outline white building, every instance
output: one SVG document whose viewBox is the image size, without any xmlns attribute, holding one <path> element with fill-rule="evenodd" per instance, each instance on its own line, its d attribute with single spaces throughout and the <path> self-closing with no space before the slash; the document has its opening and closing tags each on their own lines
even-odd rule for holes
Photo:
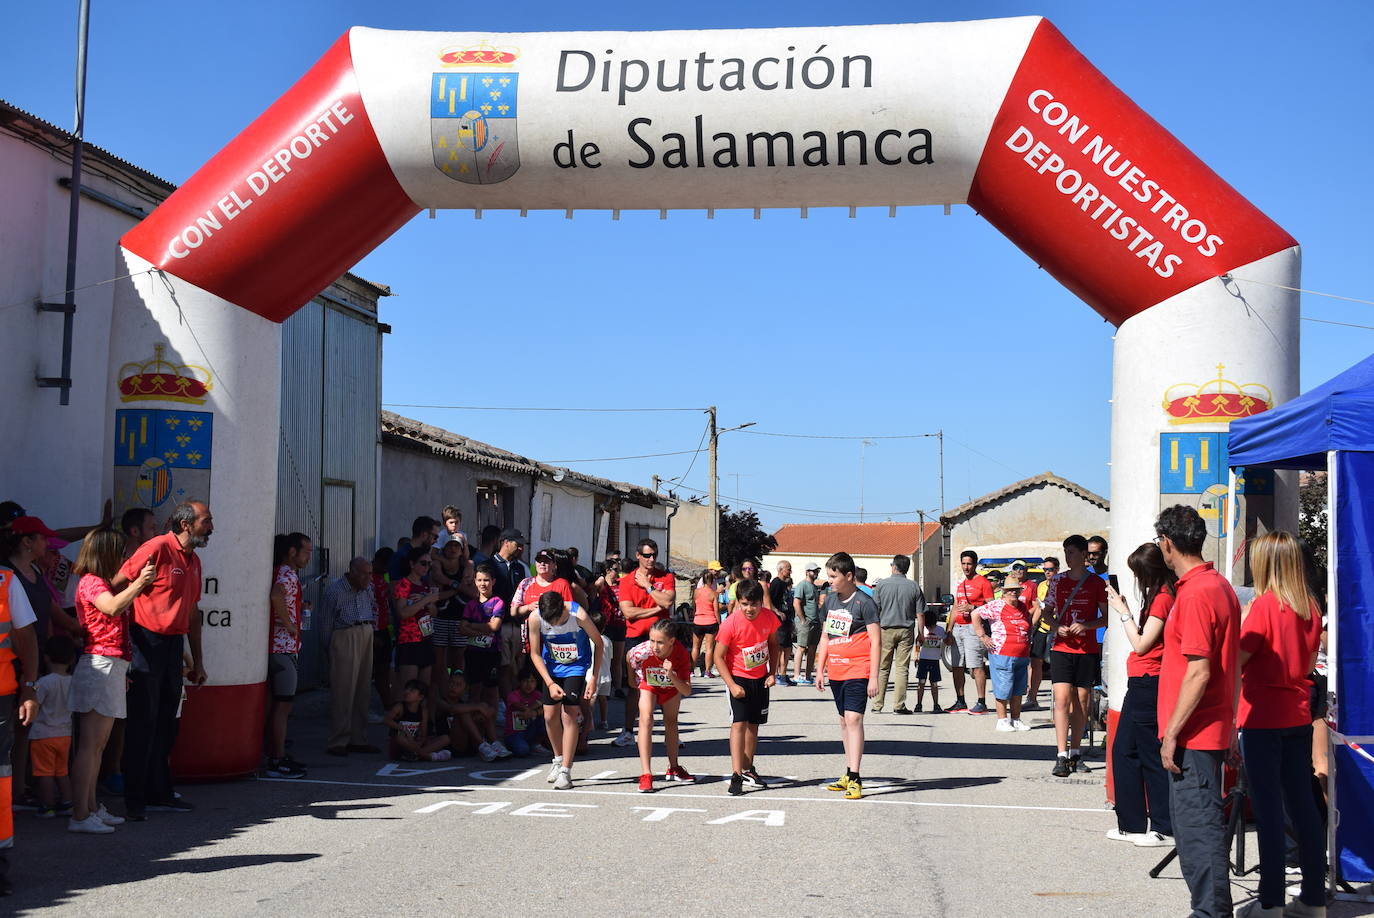
<svg viewBox="0 0 1374 918">
<path fill-rule="evenodd" d="M 773 534 L 778 546 L 761 560 L 765 569 L 775 573 L 778 563 L 785 560 L 792 564 L 794 581 L 802 576 L 806 567 L 811 564 L 822 565 L 835 552 L 844 551 L 852 556 L 857 567 L 866 568 L 869 583 L 891 576 L 891 561 L 896 554 L 911 556 L 912 564 L 908 577 L 919 580 L 929 599 L 935 599 L 943 582 L 944 560 L 941 556 L 939 523 L 881 523 L 786 524 Z"/>
<path fill-rule="evenodd" d="M 1033 559 L 1032 566 L 1045 556 L 1062 557 L 1062 540 L 1072 534 L 1109 536 L 1109 501 L 1076 483 L 1047 472 L 1012 484 L 947 511 L 940 519 L 947 530 L 951 562 L 944 589 L 952 591 L 954 584 L 961 576 L 958 559 L 961 552 L 970 549 L 994 563 L 985 566 L 985 570 L 1008 567 L 1012 561 Z"/>
<path fill-rule="evenodd" d="M 611 550 L 629 551 L 640 537 L 653 537 L 667 554 L 670 501 L 645 488 L 547 465 L 453 432 L 384 410 L 381 414 L 381 534 L 387 545 L 410 535 L 411 523 L 419 515 L 438 517 L 442 507 L 450 503 L 462 511 L 465 530 L 475 545 L 484 526 L 515 527 L 527 536 L 526 559 L 544 547 L 577 548 L 583 564 L 589 567 Z"/>
</svg>

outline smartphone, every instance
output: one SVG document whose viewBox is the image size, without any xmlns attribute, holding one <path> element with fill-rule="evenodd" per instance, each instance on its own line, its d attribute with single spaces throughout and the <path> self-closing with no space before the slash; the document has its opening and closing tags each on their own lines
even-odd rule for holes
<svg viewBox="0 0 1374 918">
<path fill-rule="evenodd" d="M 1117 577 L 1115 574 L 1109 573 L 1107 576 L 1107 581 L 1113 590 L 1119 593 L 1119 589 Z"/>
</svg>

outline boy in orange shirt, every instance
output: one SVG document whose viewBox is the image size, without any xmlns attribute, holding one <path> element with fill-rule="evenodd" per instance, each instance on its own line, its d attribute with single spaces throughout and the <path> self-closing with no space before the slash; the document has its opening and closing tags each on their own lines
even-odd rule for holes
<svg viewBox="0 0 1374 918">
<path fill-rule="evenodd" d="M 826 789 L 844 792 L 846 799 L 860 799 L 862 795 L 860 769 L 864 740 L 863 718 L 868 699 L 877 696 L 880 636 L 880 612 L 873 598 L 858 589 L 853 559 L 848 553 L 840 552 L 831 556 L 825 564 L 829 586 L 824 605 L 825 618 L 816 661 L 816 687 L 821 692 L 829 681 L 841 723 L 841 731 L 847 771 Z"/>
<path fill-rule="evenodd" d="M 774 684 L 781 650 L 778 637 L 779 623 L 775 615 L 760 616 L 763 606 L 763 586 L 751 580 L 742 582 L 737 591 L 735 612 L 721 626 L 716 638 L 714 663 L 730 695 L 732 718 L 730 745 L 732 771 L 728 791 L 733 796 L 744 794 L 744 784 L 758 788 L 766 787 L 754 765 L 759 726 L 767 721 L 770 689 Z"/>
</svg>

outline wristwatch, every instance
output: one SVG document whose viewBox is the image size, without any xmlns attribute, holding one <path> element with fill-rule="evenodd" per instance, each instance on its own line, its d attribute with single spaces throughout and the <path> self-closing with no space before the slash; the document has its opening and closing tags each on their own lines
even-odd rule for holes
<svg viewBox="0 0 1374 918">
<path fill-rule="evenodd" d="M 1132 616 L 1125 614 L 1119 615 L 1119 620 L 1124 623 L 1128 622 L 1132 620 Z"/>
</svg>

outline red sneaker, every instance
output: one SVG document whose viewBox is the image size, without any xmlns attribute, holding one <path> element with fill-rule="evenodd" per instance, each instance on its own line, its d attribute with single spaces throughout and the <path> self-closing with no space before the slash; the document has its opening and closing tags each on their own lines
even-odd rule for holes
<svg viewBox="0 0 1374 918">
<path fill-rule="evenodd" d="M 695 781 L 695 777 L 688 772 L 680 764 L 671 767 L 664 775 L 665 780 L 671 782 L 677 782 L 690 783 Z"/>
<path fill-rule="evenodd" d="M 653 778 L 652 774 L 645 773 L 647 774 L 642 774 L 639 780 L 639 792 L 651 792 L 654 790 L 653 783 Z"/>
</svg>

